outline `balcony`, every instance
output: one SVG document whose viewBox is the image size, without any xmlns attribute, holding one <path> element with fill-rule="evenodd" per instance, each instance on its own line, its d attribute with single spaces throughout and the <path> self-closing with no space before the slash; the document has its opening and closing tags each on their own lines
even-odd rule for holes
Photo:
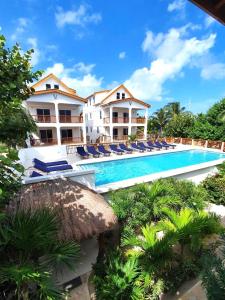
<svg viewBox="0 0 225 300">
<path fill-rule="evenodd" d="M 32 115 L 33 118 L 35 122 L 40 123 L 56 123 L 56 116 L 52 115 Z"/>
<path fill-rule="evenodd" d="M 31 146 L 35 147 L 42 146 L 46 146 L 57 145 L 57 139 L 50 138 L 47 138 L 43 139 L 33 139 L 31 142 Z"/>
<path fill-rule="evenodd" d="M 59 116 L 59 122 L 62 123 L 83 123 L 83 116 L 72 116 L 66 115 L 63 115 Z"/>
<path fill-rule="evenodd" d="M 113 140 L 116 141 L 127 141 L 128 139 L 128 135 L 113 135 Z"/>
<path fill-rule="evenodd" d="M 135 118 L 132 118 L 131 122 L 132 120 L 132 123 L 141 124 L 145 124 L 146 121 L 145 117 L 139 117 Z"/>
<path fill-rule="evenodd" d="M 121 123 L 127 124 L 128 122 L 129 124 L 129 118 L 127 117 L 113 117 L 112 119 L 112 123 L 118 123 L 116 124 Z M 109 124 L 110 123 L 110 119 L 111 118 L 108 117 L 104 118 L 104 122 L 105 124 Z"/>
<path fill-rule="evenodd" d="M 78 144 L 83 143 L 83 138 L 81 137 L 64 137 L 66 138 L 61 138 L 61 144 Z"/>
</svg>

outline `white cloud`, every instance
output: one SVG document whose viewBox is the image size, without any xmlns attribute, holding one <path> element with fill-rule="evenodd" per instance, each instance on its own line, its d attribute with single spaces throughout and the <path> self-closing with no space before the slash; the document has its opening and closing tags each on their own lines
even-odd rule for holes
<svg viewBox="0 0 225 300">
<path fill-rule="evenodd" d="M 135 70 L 128 80 L 125 81 L 126 86 L 131 89 L 134 95 L 144 100 L 161 100 L 163 93 L 163 86 L 166 81 L 179 76 L 182 74 L 184 68 L 190 65 L 192 59 L 203 56 L 214 46 L 216 35 L 212 34 L 207 37 L 202 39 L 198 39 L 195 37 L 191 37 L 187 38 L 187 28 L 183 27 L 179 28 L 172 28 L 166 33 L 160 33 L 156 35 L 150 31 L 146 33 L 146 38 L 142 45 L 143 51 L 151 53 L 153 57 L 153 61 L 150 62 L 151 65 Z"/>
<path fill-rule="evenodd" d="M 221 63 L 214 63 L 207 65 L 203 66 L 202 70 L 201 71 L 201 76 L 202 78 L 207 80 L 212 79 L 221 79 L 225 78 L 225 64 Z"/>
<path fill-rule="evenodd" d="M 122 60 L 123 58 L 124 60 L 126 56 L 126 52 L 124 51 L 122 52 L 120 52 L 118 56 L 118 58 Z"/>
<path fill-rule="evenodd" d="M 32 55 L 31 63 L 33 66 L 37 65 L 40 59 L 41 54 L 39 48 L 38 50 L 38 46 L 37 39 L 32 37 L 27 39 L 27 43 L 31 46 L 34 51 L 34 53 Z"/>
<path fill-rule="evenodd" d="M 17 23 L 15 31 L 11 36 L 11 39 L 14 41 L 16 41 L 23 32 L 24 34 L 24 32 L 28 26 L 29 22 L 30 21 L 26 18 L 22 18 L 22 17 L 17 19 Z"/>
<path fill-rule="evenodd" d="M 168 11 L 170 12 L 177 11 L 181 11 L 185 9 L 186 4 L 186 0 L 175 0 L 169 4 L 168 7 Z"/>
<path fill-rule="evenodd" d="M 58 77 L 69 86 L 72 88 L 76 89 L 78 94 L 84 97 L 85 97 L 97 90 L 101 89 L 103 78 L 97 78 L 95 74 L 89 73 L 87 73 L 89 67 L 89 69 L 90 73 L 93 68 L 94 65 L 85 65 L 85 64 L 81 62 L 77 64 L 70 68 L 66 68 L 63 64 L 64 63 L 56 63 L 51 67 L 47 68 L 45 75 L 51 73 L 55 74 Z M 77 74 L 77 71 L 79 71 L 83 74 Z"/>
<path fill-rule="evenodd" d="M 212 24 L 216 23 L 216 20 L 210 16 L 206 16 L 204 22 L 206 28 L 209 28 Z"/>
<path fill-rule="evenodd" d="M 60 28 L 64 27 L 66 25 L 75 25 L 82 26 L 82 27 L 89 23 L 96 24 L 101 21 L 102 18 L 100 13 L 89 13 L 89 11 L 90 7 L 86 5 L 80 5 L 76 11 L 76 9 L 65 11 L 60 7 L 58 9 L 56 15 L 55 13 L 56 23 L 57 27 Z"/>
</svg>

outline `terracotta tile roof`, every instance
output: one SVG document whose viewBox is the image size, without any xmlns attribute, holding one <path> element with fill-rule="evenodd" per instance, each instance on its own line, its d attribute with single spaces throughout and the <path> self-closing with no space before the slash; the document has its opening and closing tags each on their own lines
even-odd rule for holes
<svg viewBox="0 0 225 300">
<path fill-rule="evenodd" d="M 34 95 L 49 94 L 55 93 L 67 96 L 68 97 L 81 101 L 85 103 L 88 101 L 86 99 L 79 96 L 75 94 L 68 93 L 58 89 L 47 89 L 49 90 L 44 90 L 36 91 L 32 94 Z"/>
</svg>

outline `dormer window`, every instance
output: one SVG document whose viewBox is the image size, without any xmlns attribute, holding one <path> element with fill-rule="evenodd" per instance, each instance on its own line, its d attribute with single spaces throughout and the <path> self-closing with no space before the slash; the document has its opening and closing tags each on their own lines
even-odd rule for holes
<svg viewBox="0 0 225 300">
<path fill-rule="evenodd" d="M 120 99 L 120 93 L 117 93 L 117 99 Z"/>
<path fill-rule="evenodd" d="M 125 93 L 122 93 L 122 99 L 125 99 Z"/>
<path fill-rule="evenodd" d="M 54 87 L 54 89 L 59 89 L 59 85 L 57 84 L 55 84 Z"/>
<path fill-rule="evenodd" d="M 52 89 L 51 88 L 51 84 L 46 84 L 46 90 Z"/>
</svg>

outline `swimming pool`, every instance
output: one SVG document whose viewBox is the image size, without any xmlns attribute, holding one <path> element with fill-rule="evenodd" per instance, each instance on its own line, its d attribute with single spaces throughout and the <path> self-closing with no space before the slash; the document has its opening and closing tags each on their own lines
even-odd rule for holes
<svg viewBox="0 0 225 300">
<path fill-rule="evenodd" d="M 210 162 L 216 160 L 225 159 L 225 154 L 201 150 L 188 150 L 186 151 L 182 151 L 153 155 L 136 157 L 134 158 L 125 158 L 121 157 L 121 159 L 80 165 L 81 168 L 85 170 L 96 170 L 96 186 L 99 186 L 120 181 L 161 172 L 170 170 L 194 165 L 202 163 Z"/>
</svg>

